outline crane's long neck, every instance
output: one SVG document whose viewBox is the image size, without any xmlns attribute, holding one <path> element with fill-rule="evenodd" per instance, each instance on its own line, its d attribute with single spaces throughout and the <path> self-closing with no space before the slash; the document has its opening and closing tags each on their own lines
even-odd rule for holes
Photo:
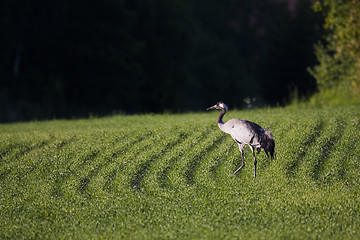
<svg viewBox="0 0 360 240">
<path fill-rule="evenodd" d="M 226 109 L 222 109 L 221 113 L 219 114 L 217 123 L 220 124 L 224 124 L 223 119 L 223 117 L 226 113 Z"/>
<path fill-rule="evenodd" d="M 219 116 L 218 115 L 218 120 L 217 122 L 219 127 L 223 132 L 228 133 L 226 125 L 223 121 L 223 117 L 226 113 L 227 112 L 226 109 L 222 109 L 222 110 Z"/>
</svg>

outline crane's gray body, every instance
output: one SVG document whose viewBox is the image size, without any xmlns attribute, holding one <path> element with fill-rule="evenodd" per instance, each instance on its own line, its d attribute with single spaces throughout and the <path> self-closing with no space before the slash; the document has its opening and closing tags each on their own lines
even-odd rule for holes
<svg viewBox="0 0 360 240">
<path fill-rule="evenodd" d="M 252 122 L 246 120 L 238 119 L 232 119 L 224 123 L 218 123 L 219 128 L 224 132 L 230 134 L 233 139 L 238 143 L 242 150 L 247 145 L 256 149 L 260 149 L 261 147 L 261 137 L 260 137 L 264 132 L 265 130 L 258 125 Z"/>
<path fill-rule="evenodd" d="M 239 119 L 232 119 L 224 123 L 223 121 L 223 117 L 229 108 L 222 102 L 218 102 L 217 104 L 213 106 L 208 108 L 207 110 L 214 109 L 218 109 L 222 110 L 218 118 L 217 122 L 220 129 L 224 132 L 230 135 L 235 141 L 238 145 L 241 153 L 242 163 L 240 167 L 232 174 L 232 176 L 236 174 L 239 170 L 243 168 L 245 165 L 243 154 L 244 149 L 247 144 L 253 153 L 254 163 L 254 177 L 256 177 L 256 168 L 257 162 L 254 150 L 255 148 L 259 154 L 262 148 L 264 149 L 266 154 L 270 153 L 271 158 L 273 158 L 275 154 L 275 143 L 273 139 L 270 131 L 264 129 L 257 124 L 250 121 Z"/>
</svg>

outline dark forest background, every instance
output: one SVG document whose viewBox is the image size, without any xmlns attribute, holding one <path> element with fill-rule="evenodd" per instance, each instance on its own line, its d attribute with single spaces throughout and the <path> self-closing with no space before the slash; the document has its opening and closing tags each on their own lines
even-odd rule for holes
<svg viewBox="0 0 360 240">
<path fill-rule="evenodd" d="M 285 105 L 294 97 L 305 98 L 316 90 L 316 82 L 306 69 L 315 65 L 314 44 L 321 38 L 323 21 L 321 14 L 313 11 L 311 0 L 297 0 L 295 6 L 289 5 L 288 1 L 270 0 L 106 0 L 99 1 L 85 0 L 68 1 L 64 0 L 38 1 L 13 0 L 0 2 L 0 45 L 1 49 L 0 62 L 0 121 L 17 121 L 35 119 L 82 117 L 92 114 L 103 115 L 122 112 L 131 113 L 201 110 L 222 100 L 232 107 L 241 108 L 248 106 L 251 100 L 253 106 Z"/>
</svg>

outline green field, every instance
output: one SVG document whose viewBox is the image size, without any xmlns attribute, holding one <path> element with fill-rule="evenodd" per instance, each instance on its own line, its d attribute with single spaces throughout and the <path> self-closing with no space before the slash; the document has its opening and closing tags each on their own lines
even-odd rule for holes
<svg viewBox="0 0 360 240">
<path fill-rule="evenodd" d="M 216 119 L 219 112 L 179 114 L 120 116 L 67 121 L 61 120 L 0 125 L 0 239 L 232 239 L 360 239 L 360 111 L 358 105 L 340 108 L 319 109 L 293 108 L 281 108 L 244 111 L 230 111 L 223 119 L 240 118 L 250 120 L 272 130 L 276 143 L 276 160 L 268 159 L 263 151 L 258 155 L 257 179 L 253 177 L 253 166 L 250 148 L 245 148 L 246 166 L 234 177 L 229 177 L 240 164 L 241 160 L 237 145 L 230 137 L 218 129 Z"/>
</svg>

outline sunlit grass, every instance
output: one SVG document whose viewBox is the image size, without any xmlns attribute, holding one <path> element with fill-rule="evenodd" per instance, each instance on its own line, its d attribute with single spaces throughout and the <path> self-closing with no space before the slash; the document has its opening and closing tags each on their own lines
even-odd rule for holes
<svg viewBox="0 0 360 240">
<path fill-rule="evenodd" d="M 230 111 L 224 119 L 241 118 L 253 121 L 273 131 L 276 143 L 276 160 L 267 159 L 263 151 L 258 157 L 258 178 L 253 178 L 253 167 L 250 149 L 245 148 L 246 167 L 234 177 L 229 176 L 240 164 L 240 154 L 236 145 L 230 137 L 219 130 L 216 124 L 217 113 L 122 116 L 85 120 L 36 122 L 0 125 L 0 239 L 25 239 L 69 238 L 78 239 L 110 238 L 137 239 L 188 239 L 198 238 L 235 239 L 280 239 L 356 239 L 360 233 L 359 173 L 360 141 L 360 109 L 350 106 L 345 108 L 314 109 L 298 108 L 281 108 L 246 111 Z"/>
</svg>

